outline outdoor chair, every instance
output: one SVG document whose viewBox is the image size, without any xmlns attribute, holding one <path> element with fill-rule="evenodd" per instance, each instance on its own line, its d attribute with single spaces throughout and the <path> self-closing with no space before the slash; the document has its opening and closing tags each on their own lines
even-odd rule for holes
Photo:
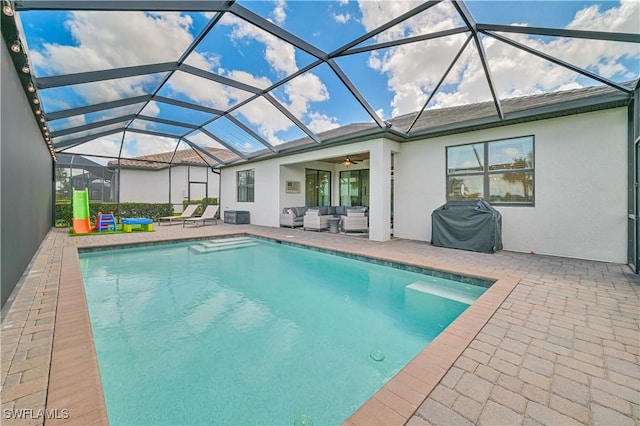
<svg viewBox="0 0 640 426">
<path fill-rule="evenodd" d="M 208 205 L 205 209 L 201 216 L 197 217 L 193 217 L 187 218 L 183 220 L 183 228 L 187 223 L 191 223 L 197 226 L 198 222 L 202 224 L 198 226 L 205 226 L 207 220 L 212 221 L 217 225 L 217 221 L 216 217 L 215 217 L 218 211 L 219 207 L 218 205 Z"/>
<path fill-rule="evenodd" d="M 328 215 L 322 215 L 321 210 L 314 208 L 309 208 L 306 213 L 303 219 L 303 228 L 305 231 L 309 229 L 318 231 L 328 229 L 329 225 L 328 218 L 332 216 Z"/>
<path fill-rule="evenodd" d="M 343 216 L 341 222 L 341 227 L 344 232 L 368 232 L 368 218 L 367 213 L 365 208 L 352 209 L 348 208 L 346 216 Z"/>
<path fill-rule="evenodd" d="M 159 217 L 158 221 L 160 225 L 164 222 L 170 225 L 175 223 L 179 223 L 183 221 L 188 218 L 192 217 L 199 205 L 193 204 L 189 204 L 179 216 L 171 216 Z"/>
</svg>

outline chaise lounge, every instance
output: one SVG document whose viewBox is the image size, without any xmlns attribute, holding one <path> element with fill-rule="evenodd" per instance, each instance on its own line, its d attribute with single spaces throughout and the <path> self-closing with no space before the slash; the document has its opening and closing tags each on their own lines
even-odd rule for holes
<svg viewBox="0 0 640 426">
<path fill-rule="evenodd" d="M 179 216 L 171 216 L 159 217 L 158 221 L 160 225 L 164 222 L 167 224 L 171 225 L 175 223 L 179 223 L 184 221 L 184 220 L 193 216 L 195 212 L 199 205 L 193 204 L 189 204 Z"/>
<path fill-rule="evenodd" d="M 216 217 L 215 217 L 218 211 L 219 207 L 218 205 L 208 205 L 205 209 L 201 216 L 197 217 L 190 217 L 183 220 L 183 228 L 187 223 L 191 223 L 196 226 L 200 223 L 202 224 L 199 226 L 205 226 L 207 221 L 213 221 L 217 226 L 217 221 Z"/>
</svg>

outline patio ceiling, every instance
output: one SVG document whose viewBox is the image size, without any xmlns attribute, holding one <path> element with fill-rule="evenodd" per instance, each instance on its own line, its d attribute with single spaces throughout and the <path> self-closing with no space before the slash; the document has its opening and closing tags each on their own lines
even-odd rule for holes
<svg viewBox="0 0 640 426">
<path fill-rule="evenodd" d="M 401 141 L 415 136 L 421 114 L 428 109 L 491 101 L 497 120 L 505 119 L 504 99 L 519 96 L 603 84 L 631 97 L 634 88 L 622 83 L 640 77 L 640 3 L 636 1 L 604 2 L 549 2 L 379 1 L 352 2 L 218 1 L 146 1 L 21 0 L 3 2 L 2 33 L 52 153 L 79 153 L 99 162 L 190 149 L 213 168 L 329 144 L 335 134 L 388 134 Z M 225 148 L 232 154 L 223 159 L 210 153 L 210 148 Z M 415 113 L 401 128 L 392 118 Z"/>
</svg>

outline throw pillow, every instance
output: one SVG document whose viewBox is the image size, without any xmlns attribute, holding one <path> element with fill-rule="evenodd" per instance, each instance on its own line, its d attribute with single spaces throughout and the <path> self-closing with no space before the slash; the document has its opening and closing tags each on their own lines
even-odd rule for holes
<svg viewBox="0 0 640 426">
<path fill-rule="evenodd" d="M 293 217 L 294 219 L 296 216 L 295 212 L 291 209 L 288 209 L 287 213 Z"/>
</svg>

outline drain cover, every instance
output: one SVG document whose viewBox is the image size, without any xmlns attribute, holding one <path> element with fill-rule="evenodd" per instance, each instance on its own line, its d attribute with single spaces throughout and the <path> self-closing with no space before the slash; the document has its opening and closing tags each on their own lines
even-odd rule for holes
<svg viewBox="0 0 640 426">
<path fill-rule="evenodd" d="M 380 351 L 378 350 L 376 350 L 370 353 L 370 358 L 375 361 L 378 362 L 380 362 L 384 360 L 385 358 L 384 354 Z"/>
</svg>

